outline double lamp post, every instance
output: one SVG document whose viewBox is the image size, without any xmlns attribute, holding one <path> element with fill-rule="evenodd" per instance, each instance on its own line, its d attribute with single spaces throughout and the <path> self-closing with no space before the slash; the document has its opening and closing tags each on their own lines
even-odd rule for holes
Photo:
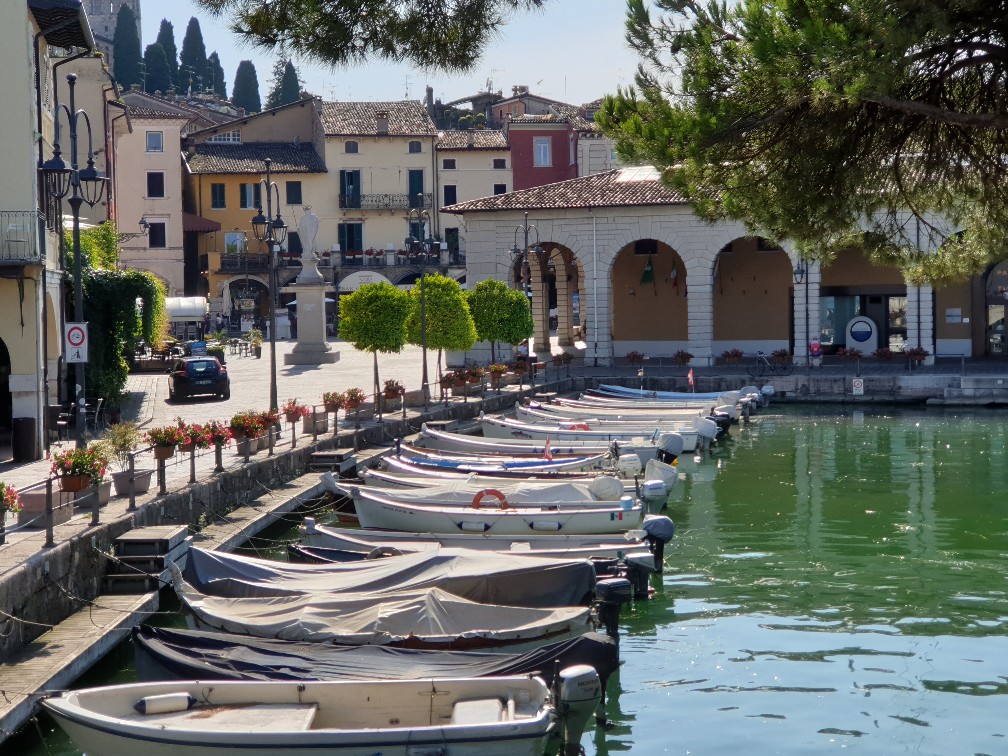
<svg viewBox="0 0 1008 756">
<path fill-rule="evenodd" d="M 534 330 L 534 313 L 532 313 L 531 277 L 531 270 L 529 258 L 530 252 L 535 253 L 538 262 L 546 251 L 540 245 L 538 230 L 536 226 L 528 223 L 528 212 L 524 212 L 524 224 L 516 227 L 514 234 L 514 246 L 510 251 L 514 262 L 522 259 L 522 274 L 523 288 L 533 322 Z M 535 231 L 535 247 L 529 248 L 529 231 Z M 524 243 L 521 249 L 518 245 L 518 233 L 523 233 Z M 529 372 L 532 384 L 534 385 L 534 371 L 530 368 Z M 531 354 L 527 355 L 531 363 Z"/>
<path fill-rule="evenodd" d="M 428 252 L 434 242 L 426 230 L 430 228 L 431 220 L 430 213 L 425 209 L 418 207 L 410 208 L 408 214 L 408 235 L 405 240 L 406 250 L 411 253 L 419 246 L 420 250 L 420 304 L 422 363 L 421 387 L 423 395 L 424 411 L 426 411 L 429 403 L 429 381 L 427 355 L 427 339 L 425 295 L 426 260 Z M 422 200 L 422 194 L 418 196 L 418 206 Z M 414 231 L 416 231 L 418 238 L 414 237 Z"/>
</svg>

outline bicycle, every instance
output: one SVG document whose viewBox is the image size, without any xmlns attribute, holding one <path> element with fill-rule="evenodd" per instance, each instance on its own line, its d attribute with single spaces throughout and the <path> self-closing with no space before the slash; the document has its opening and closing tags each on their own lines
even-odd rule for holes
<svg viewBox="0 0 1008 756">
<path fill-rule="evenodd" d="M 758 350 L 754 363 L 746 368 L 750 378 L 761 378 L 767 375 L 776 375 L 785 376 L 790 375 L 793 371 L 794 367 L 791 362 L 783 363 L 771 362 L 764 352 Z"/>
</svg>

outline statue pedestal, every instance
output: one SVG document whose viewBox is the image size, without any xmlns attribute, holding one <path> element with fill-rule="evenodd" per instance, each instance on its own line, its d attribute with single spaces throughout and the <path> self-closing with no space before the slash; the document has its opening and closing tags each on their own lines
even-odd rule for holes
<svg viewBox="0 0 1008 756">
<path fill-rule="evenodd" d="M 284 288 L 284 292 L 292 292 L 296 294 L 297 304 L 297 331 L 296 344 L 290 353 L 284 355 L 284 365 L 314 365 L 334 363 L 339 361 L 340 356 L 338 351 L 331 349 L 326 340 L 325 303 L 327 285 L 324 281 L 320 283 L 298 283 Z"/>
</svg>

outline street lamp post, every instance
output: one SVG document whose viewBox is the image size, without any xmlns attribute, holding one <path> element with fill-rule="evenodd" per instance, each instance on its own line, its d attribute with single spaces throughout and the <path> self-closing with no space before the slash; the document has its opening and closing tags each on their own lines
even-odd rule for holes
<svg viewBox="0 0 1008 756">
<path fill-rule="evenodd" d="M 279 189 L 276 183 L 271 181 L 271 158 L 265 158 L 266 178 L 260 180 L 260 187 L 265 188 L 266 202 L 266 216 L 263 215 L 261 205 L 257 208 L 258 212 L 250 221 L 257 241 L 266 243 L 269 255 L 269 323 L 270 359 L 270 409 L 275 412 L 278 408 L 276 361 L 276 328 L 275 309 L 276 287 L 276 252 L 278 247 L 283 244 L 287 234 L 287 227 L 280 214 L 280 204 Z M 271 221 L 273 192 L 276 192 L 276 217 Z"/>
<path fill-rule="evenodd" d="M 425 301 L 426 258 L 433 240 L 427 231 L 431 222 L 431 217 L 428 211 L 419 207 L 422 203 L 422 194 L 418 194 L 418 207 L 408 209 L 408 235 L 405 240 L 407 251 L 413 251 L 416 245 L 420 245 L 420 294 L 422 366 L 421 387 L 423 395 L 424 411 L 428 409 L 429 397 L 429 381 L 427 355 L 427 335 Z M 413 236 L 414 222 L 419 229 L 418 233 L 421 238 L 417 239 Z"/>
<path fill-rule="evenodd" d="M 522 259 L 522 273 L 524 293 L 529 306 L 530 312 L 533 316 L 533 336 L 534 334 L 534 315 L 532 309 L 531 284 L 531 271 L 529 257 L 530 251 L 536 254 L 537 262 L 540 258 L 544 251 L 539 242 L 538 228 L 533 224 L 528 224 L 528 212 L 524 212 L 524 224 L 516 227 L 514 234 L 514 245 L 511 251 L 513 260 Z M 529 243 L 529 234 L 530 230 L 535 232 L 535 246 L 530 250 Z M 523 247 L 519 248 L 517 242 L 519 232 L 523 233 L 524 243 Z M 530 382 L 534 385 L 534 370 L 529 367 Z"/>
<path fill-rule="evenodd" d="M 86 202 L 92 207 L 100 201 L 105 187 L 105 177 L 95 168 L 91 125 L 88 114 L 82 109 L 76 110 L 75 97 L 76 74 L 69 74 L 67 78 L 69 89 L 69 107 L 63 103 L 55 115 L 56 128 L 53 146 L 53 156 L 42 165 L 46 193 L 52 198 L 60 201 L 72 191 L 68 201 L 71 207 L 73 220 L 72 235 L 74 255 L 73 283 L 74 287 L 74 317 L 76 322 L 83 323 L 83 303 L 80 237 L 80 211 L 82 203 Z M 83 434 L 86 429 L 86 363 L 77 362 L 75 367 L 76 393 L 75 398 L 78 414 L 77 424 L 82 431 L 77 445 L 84 445 Z M 59 143 L 59 111 L 65 112 L 68 121 L 71 153 L 69 167 L 62 158 Z M 80 116 L 84 118 L 88 133 L 88 154 L 87 167 L 78 169 L 78 120 Z"/>
<path fill-rule="evenodd" d="M 805 340 L 806 364 L 806 374 L 810 376 L 811 358 L 811 340 L 809 331 L 810 327 L 809 302 L 809 293 L 810 261 L 801 258 L 794 268 L 793 273 L 794 280 L 796 284 L 800 284 L 804 281 L 804 290 L 805 328 L 804 332 Z"/>
</svg>

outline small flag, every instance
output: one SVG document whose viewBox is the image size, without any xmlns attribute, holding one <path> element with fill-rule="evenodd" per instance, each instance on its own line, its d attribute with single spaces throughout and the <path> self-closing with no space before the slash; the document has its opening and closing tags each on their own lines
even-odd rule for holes
<svg viewBox="0 0 1008 756">
<path fill-rule="evenodd" d="M 546 439 L 544 455 L 546 460 L 551 461 L 553 460 L 553 455 L 551 449 L 551 443 L 549 438 Z"/>
<path fill-rule="evenodd" d="M 688 382 L 690 387 L 694 387 L 694 378 L 693 369 L 691 368 L 688 373 Z"/>
</svg>

